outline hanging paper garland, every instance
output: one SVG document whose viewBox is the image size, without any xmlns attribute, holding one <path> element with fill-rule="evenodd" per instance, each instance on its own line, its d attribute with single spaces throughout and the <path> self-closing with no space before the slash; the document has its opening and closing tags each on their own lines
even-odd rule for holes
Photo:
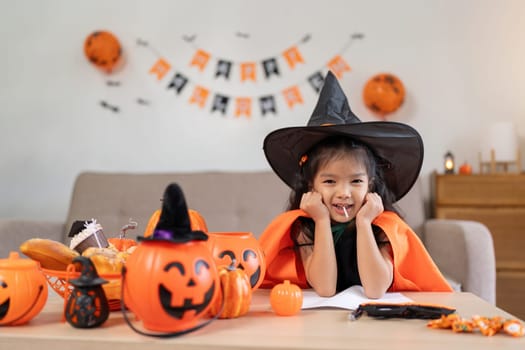
<svg viewBox="0 0 525 350">
<path fill-rule="evenodd" d="M 276 99 L 279 95 L 291 110 L 297 105 L 305 102 L 298 82 L 283 89 L 278 93 L 266 94 L 262 96 L 229 96 L 221 92 L 215 92 L 206 87 L 190 81 L 187 75 L 176 69 L 165 59 L 146 41 L 139 39 L 136 43 L 141 46 L 150 48 L 157 58 L 156 62 L 149 68 L 149 73 L 155 76 L 159 82 L 169 73 L 173 75 L 167 86 L 168 91 L 172 89 L 177 95 L 181 95 L 183 90 L 189 85 L 193 85 L 191 96 L 188 100 L 188 104 L 194 104 L 202 109 L 211 101 L 211 112 L 220 111 L 224 116 L 230 104 L 235 117 L 242 117 L 251 118 L 254 104 L 258 103 L 261 115 L 264 116 L 268 113 L 277 114 L 277 106 Z M 258 79 L 258 65 L 256 61 L 235 62 L 229 59 L 219 58 L 200 48 L 195 48 L 195 53 L 189 63 L 190 67 L 196 68 L 199 72 L 204 72 L 209 65 L 210 61 L 217 61 L 213 74 L 216 79 L 222 77 L 229 81 L 231 71 L 234 67 L 239 69 L 240 82 L 251 81 L 255 83 Z M 355 39 L 361 39 L 365 36 L 359 32 L 350 36 L 349 40 L 341 51 L 333 56 L 326 64 L 326 68 L 331 71 L 340 79 L 345 72 L 352 71 L 342 55 Z M 296 44 L 283 51 L 280 55 L 290 70 L 294 70 L 299 63 L 306 63 L 297 45 Z M 278 63 L 279 55 L 259 61 L 262 70 L 266 79 L 273 75 L 279 76 L 281 71 Z M 317 94 L 319 92 L 324 82 L 323 68 L 315 71 L 307 77 L 306 81 Z M 312 37 L 308 34 L 298 43 L 306 43 Z M 196 36 L 189 38 L 183 37 L 186 42 L 193 42 Z"/>
<path fill-rule="evenodd" d="M 84 53 L 88 60 L 98 68 L 107 73 L 112 73 L 116 67 L 122 65 L 122 48 L 120 43 L 116 37 L 111 33 L 107 31 L 95 31 L 87 37 L 84 43 Z"/>
<path fill-rule="evenodd" d="M 384 74 L 378 74 L 369 79 L 365 85 L 363 91 L 363 97 L 365 105 L 371 110 L 383 117 L 386 115 L 395 111 L 403 104 L 405 96 L 405 89 L 403 84 L 399 78 L 392 74 L 382 73 Z"/>
</svg>

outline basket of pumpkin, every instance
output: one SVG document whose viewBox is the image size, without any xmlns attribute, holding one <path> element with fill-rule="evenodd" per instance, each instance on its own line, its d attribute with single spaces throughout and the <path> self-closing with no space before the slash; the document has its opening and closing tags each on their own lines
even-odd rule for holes
<svg viewBox="0 0 525 350">
<path fill-rule="evenodd" d="M 121 271 L 127 259 L 136 247 L 136 241 L 125 237 L 125 231 L 130 228 L 136 228 L 136 223 L 124 227 L 120 236 L 107 239 L 104 235 L 101 226 L 94 219 L 90 221 L 75 221 L 70 232 L 72 237 L 70 246 L 54 240 L 39 238 L 32 238 L 22 243 L 19 250 L 31 259 L 39 262 L 42 271 L 52 289 L 66 300 L 72 288 L 68 281 L 80 277 L 80 266 L 73 265 L 73 259 L 81 255 L 89 258 L 93 263 L 100 277 L 108 281 L 102 286 L 109 302 L 110 310 L 115 311 L 120 309 L 121 287 Z"/>
</svg>

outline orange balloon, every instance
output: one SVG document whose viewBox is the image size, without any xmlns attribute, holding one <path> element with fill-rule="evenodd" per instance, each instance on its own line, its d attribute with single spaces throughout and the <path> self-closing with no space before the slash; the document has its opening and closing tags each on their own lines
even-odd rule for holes
<svg viewBox="0 0 525 350">
<path fill-rule="evenodd" d="M 403 103 L 405 96 L 405 89 L 400 79 L 392 74 L 383 73 L 374 76 L 366 82 L 363 92 L 363 97 L 365 105 L 374 112 L 382 116 L 396 111 Z"/>
<path fill-rule="evenodd" d="M 107 31 L 95 31 L 87 37 L 84 43 L 84 53 L 90 62 L 105 72 L 110 73 L 114 71 L 117 66 L 122 60 L 122 48 L 117 38 L 111 33 Z"/>
</svg>

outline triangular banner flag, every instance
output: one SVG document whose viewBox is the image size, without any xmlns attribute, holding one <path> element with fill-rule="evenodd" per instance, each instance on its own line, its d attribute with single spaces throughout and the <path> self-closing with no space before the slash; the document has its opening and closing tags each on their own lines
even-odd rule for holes
<svg viewBox="0 0 525 350">
<path fill-rule="evenodd" d="M 324 78 L 321 72 L 319 71 L 310 76 L 309 78 L 308 76 L 308 81 L 312 87 L 316 92 L 317 93 L 319 93 L 324 83 Z"/>
<path fill-rule="evenodd" d="M 269 58 L 271 59 L 267 59 L 262 62 L 263 69 L 265 73 L 265 77 L 268 78 L 273 74 L 279 76 L 279 69 L 277 64 L 277 60 L 274 58 Z"/>
<path fill-rule="evenodd" d="M 188 80 L 186 77 L 179 73 L 176 73 L 169 84 L 167 88 L 168 89 L 175 89 L 176 93 L 179 94 L 187 84 Z"/>
<path fill-rule="evenodd" d="M 336 77 L 340 79 L 345 71 L 351 71 L 350 67 L 346 62 L 340 55 L 336 55 L 331 61 L 329 61 L 327 65 L 328 67 Z"/>
<path fill-rule="evenodd" d="M 270 112 L 274 114 L 276 114 L 277 113 L 275 99 L 272 95 L 267 95 L 269 96 L 264 96 L 259 99 L 260 107 L 261 108 L 261 112 L 263 116 Z"/>
<path fill-rule="evenodd" d="M 293 86 L 289 88 L 284 90 L 283 93 L 284 98 L 290 108 L 291 108 L 296 104 L 301 103 L 302 105 L 303 101 L 302 96 L 298 87 L 299 86 Z"/>
<path fill-rule="evenodd" d="M 215 76 L 216 78 L 222 76 L 223 76 L 227 79 L 229 79 L 230 71 L 231 71 L 232 63 L 231 61 L 221 60 L 219 60 L 217 66 Z"/>
<path fill-rule="evenodd" d="M 210 54 L 206 52 L 203 50 L 199 49 L 195 54 L 190 64 L 190 66 L 197 66 L 200 71 L 203 71 L 208 62 L 210 58 Z"/>
<path fill-rule="evenodd" d="M 236 105 L 235 116 L 237 117 L 241 117 L 239 116 L 244 115 L 249 118 L 251 115 L 251 98 L 247 97 L 240 97 L 236 98 Z"/>
<path fill-rule="evenodd" d="M 245 63 L 241 63 L 240 69 L 241 68 L 240 74 L 241 72 L 241 80 L 242 82 L 249 79 L 250 80 L 255 81 L 256 79 L 256 64 L 253 62 L 243 62 Z"/>
<path fill-rule="evenodd" d="M 200 107 L 203 108 L 206 102 L 206 100 L 209 94 L 209 90 L 205 88 L 198 86 L 196 86 L 192 96 L 191 97 L 189 101 L 190 104 L 195 103 Z"/>
<path fill-rule="evenodd" d="M 160 80 L 167 74 L 171 67 L 171 65 L 165 60 L 163 58 L 159 58 L 149 71 L 149 73 L 154 74 L 156 75 L 158 80 Z"/>
<path fill-rule="evenodd" d="M 217 94 L 216 94 L 213 101 L 212 108 L 212 112 L 216 111 L 216 110 L 220 111 L 223 115 L 227 112 L 226 111 L 229 101 L 229 97 L 223 95 Z"/>
<path fill-rule="evenodd" d="M 283 53 L 283 56 L 287 62 L 291 69 L 294 69 L 296 64 L 299 63 L 304 63 L 304 60 L 297 47 L 293 46 L 287 50 Z"/>
</svg>

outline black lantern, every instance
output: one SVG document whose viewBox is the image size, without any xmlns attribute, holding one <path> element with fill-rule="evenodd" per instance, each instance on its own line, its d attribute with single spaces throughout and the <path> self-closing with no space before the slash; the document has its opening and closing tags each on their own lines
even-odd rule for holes
<svg viewBox="0 0 525 350">
<path fill-rule="evenodd" d="M 74 287 L 67 301 L 65 309 L 65 318 L 73 327 L 80 328 L 91 328 L 96 327 L 104 323 L 109 316 L 109 304 L 102 285 L 108 282 L 108 281 L 99 277 L 95 267 L 89 258 L 82 256 L 75 257 L 72 262 L 81 264 L 81 274 L 79 278 L 70 280 L 70 282 Z"/>
<path fill-rule="evenodd" d="M 453 174 L 455 170 L 454 156 L 453 155 L 449 150 L 445 155 L 444 160 L 444 164 L 445 174 Z"/>
</svg>

